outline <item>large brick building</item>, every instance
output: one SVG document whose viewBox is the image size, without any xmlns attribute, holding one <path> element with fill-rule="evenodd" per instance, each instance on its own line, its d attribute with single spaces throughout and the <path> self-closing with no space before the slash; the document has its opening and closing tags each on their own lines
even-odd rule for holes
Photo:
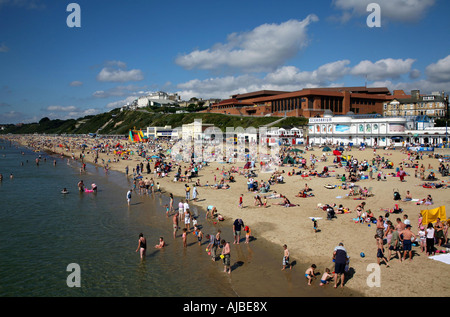
<svg viewBox="0 0 450 317">
<path fill-rule="evenodd" d="M 239 115 L 246 115 L 263 116 L 267 115 L 278 116 L 285 116 L 322 117 L 327 109 L 331 110 L 334 115 L 343 115 L 350 111 L 357 114 L 383 113 L 383 105 L 390 101 L 394 98 L 386 87 L 378 88 L 356 87 L 333 87 L 331 88 L 306 88 L 298 91 L 290 92 L 265 90 L 249 93 L 231 96 L 231 98 L 212 105 L 206 112 L 221 113 Z"/>
</svg>

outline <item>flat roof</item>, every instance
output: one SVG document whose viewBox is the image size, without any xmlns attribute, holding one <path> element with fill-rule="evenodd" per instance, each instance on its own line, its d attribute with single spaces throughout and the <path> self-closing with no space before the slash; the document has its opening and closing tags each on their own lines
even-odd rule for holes
<svg viewBox="0 0 450 317">
<path fill-rule="evenodd" d="M 234 99 L 246 99 L 259 97 L 270 96 L 287 93 L 289 93 L 285 91 L 265 90 L 259 90 L 261 91 L 257 91 L 243 94 L 238 94 L 231 96 L 233 100 Z"/>
</svg>

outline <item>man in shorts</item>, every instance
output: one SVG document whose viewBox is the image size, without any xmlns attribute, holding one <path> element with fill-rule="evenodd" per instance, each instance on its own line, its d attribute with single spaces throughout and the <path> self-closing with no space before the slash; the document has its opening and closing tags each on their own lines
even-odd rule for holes
<svg viewBox="0 0 450 317">
<path fill-rule="evenodd" d="M 402 258 L 400 252 L 400 238 L 399 233 L 397 227 L 395 227 L 392 225 L 391 224 L 390 228 L 392 231 L 392 235 L 388 251 L 388 260 L 392 259 L 391 258 L 391 253 L 392 251 L 396 253 L 400 263 Z"/>
<path fill-rule="evenodd" d="M 412 258 L 412 252 L 411 248 L 412 244 L 412 238 L 414 237 L 415 240 L 416 236 L 411 230 L 410 231 L 411 225 L 406 225 L 406 227 L 401 236 L 400 237 L 400 238 L 403 243 L 403 261 L 405 261 L 406 257 L 406 256 L 409 252 L 409 259 L 411 262 Z"/>
<path fill-rule="evenodd" d="M 242 219 L 235 219 L 234 223 L 233 224 L 234 243 L 234 244 L 238 244 L 240 243 L 240 239 L 241 229 L 244 224 Z"/>
<path fill-rule="evenodd" d="M 344 247 L 342 241 L 334 250 L 333 255 L 333 259 L 335 263 L 334 284 L 334 288 L 337 288 L 337 283 L 338 279 L 341 279 L 341 288 L 345 287 L 344 286 L 345 278 L 345 269 L 348 258 L 346 249 Z"/>
<path fill-rule="evenodd" d="M 223 261 L 224 267 L 224 272 L 230 274 L 231 272 L 230 250 L 230 246 L 228 242 L 227 243 L 225 239 L 221 240 L 222 250 Z"/>
</svg>

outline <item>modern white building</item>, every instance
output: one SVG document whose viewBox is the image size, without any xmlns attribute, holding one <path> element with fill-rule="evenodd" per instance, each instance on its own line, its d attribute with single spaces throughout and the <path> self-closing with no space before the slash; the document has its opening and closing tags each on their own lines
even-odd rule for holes
<svg viewBox="0 0 450 317">
<path fill-rule="evenodd" d="M 163 138 L 171 138 L 178 139 L 178 137 L 179 129 L 172 128 L 171 126 L 166 126 L 162 127 L 147 127 L 146 134 L 146 135 L 149 139 L 154 138 L 152 139 Z"/>
<path fill-rule="evenodd" d="M 276 143 L 287 144 L 291 145 L 302 144 L 305 142 L 303 130 L 299 128 L 295 127 L 291 128 L 286 128 L 280 127 L 282 128 L 268 128 L 266 142 L 268 145 L 272 145 Z"/>
<path fill-rule="evenodd" d="M 149 106 L 173 106 L 177 104 L 180 100 L 180 98 L 177 93 L 168 93 L 160 91 L 158 92 L 152 92 L 140 97 L 136 100 L 134 108 L 142 108 Z M 128 108 L 132 108 L 134 107 L 130 107 L 128 104 Z"/>
<path fill-rule="evenodd" d="M 407 146 L 413 144 L 420 144 L 432 146 L 438 146 L 447 140 L 447 128 L 435 128 L 433 123 L 426 117 L 422 116 L 416 117 L 382 117 L 379 115 L 355 115 L 350 113 L 344 116 L 337 116 L 327 115 L 322 118 L 310 118 L 308 125 L 308 135 L 306 139 L 307 144 L 317 145 L 322 144 L 355 145 L 353 146 Z"/>
</svg>

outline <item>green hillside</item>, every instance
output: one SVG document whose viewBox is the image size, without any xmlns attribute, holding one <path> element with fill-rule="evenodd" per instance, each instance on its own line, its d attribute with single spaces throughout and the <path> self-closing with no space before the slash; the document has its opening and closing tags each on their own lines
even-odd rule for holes
<svg viewBox="0 0 450 317">
<path fill-rule="evenodd" d="M 190 113 L 170 114 L 145 110 L 131 110 L 121 111 L 117 108 L 112 111 L 96 115 L 92 115 L 77 119 L 60 120 L 60 119 L 51 120 L 47 118 L 43 118 L 39 122 L 20 125 L 5 125 L 5 128 L 0 133 L 5 134 L 9 133 L 16 134 L 31 134 L 35 133 L 44 134 L 86 134 L 90 133 L 123 135 L 127 135 L 130 129 L 136 128 L 141 129 L 151 126 L 164 126 L 169 125 L 173 128 L 180 127 L 184 124 L 192 123 L 196 119 L 201 119 L 203 123 L 213 124 L 223 131 L 226 131 L 226 127 L 240 127 L 244 128 L 251 127 L 258 127 L 272 123 L 281 118 L 278 117 L 243 117 L 212 113 L 204 113 L 194 112 Z M 307 124 L 307 118 L 287 118 L 274 126 L 299 126 Z"/>
</svg>

